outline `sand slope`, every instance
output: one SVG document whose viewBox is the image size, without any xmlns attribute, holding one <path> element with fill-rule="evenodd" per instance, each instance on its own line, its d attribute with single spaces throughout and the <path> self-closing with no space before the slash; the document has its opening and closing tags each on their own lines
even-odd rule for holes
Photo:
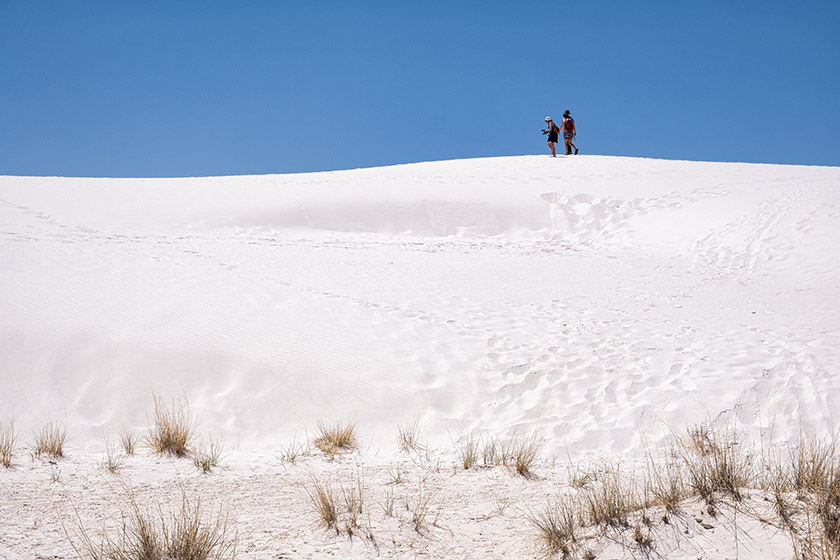
<svg viewBox="0 0 840 560">
<path fill-rule="evenodd" d="M 824 432 L 837 429 L 840 297 L 836 250 L 840 236 L 840 170 L 832 168 L 699 163 L 601 157 L 551 159 L 533 156 L 445 162 L 305 175 L 151 180 L 0 178 L 0 404 L 25 433 L 48 418 L 67 423 L 74 448 L 99 450 L 105 433 L 126 426 L 145 426 L 151 392 L 186 395 L 201 419 L 201 430 L 222 434 L 241 448 L 269 450 L 323 418 L 355 419 L 374 447 L 390 445 L 395 424 L 419 416 L 427 436 L 439 446 L 477 430 L 502 435 L 521 429 L 544 436 L 552 452 L 630 453 L 681 426 L 725 414 L 755 436 L 784 438 L 804 425 Z"/>
</svg>

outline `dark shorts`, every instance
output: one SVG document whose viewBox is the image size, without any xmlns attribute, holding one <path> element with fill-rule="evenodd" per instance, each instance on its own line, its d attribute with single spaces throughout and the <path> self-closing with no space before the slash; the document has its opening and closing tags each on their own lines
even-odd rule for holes
<svg viewBox="0 0 840 560">
<path fill-rule="evenodd" d="M 564 131 L 564 139 L 573 139 L 573 134 L 575 134 L 571 131 Z"/>
<path fill-rule="evenodd" d="M 550 132 L 548 136 L 548 142 L 552 142 L 556 143 L 558 140 L 558 134 L 555 132 Z"/>
</svg>

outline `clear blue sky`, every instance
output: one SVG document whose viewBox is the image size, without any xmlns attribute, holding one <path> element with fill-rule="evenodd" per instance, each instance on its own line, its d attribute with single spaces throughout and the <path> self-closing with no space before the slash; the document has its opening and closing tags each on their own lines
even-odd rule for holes
<svg viewBox="0 0 840 560">
<path fill-rule="evenodd" d="M 0 0 L 0 174 L 147 177 L 220 175 L 329 170 L 455 158 L 548 153 L 541 130 L 546 114 L 559 119 L 568 107 L 578 123 L 581 153 L 703 160 L 840 165 L 840 1 L 741 0 L 686 2 L 680 0 L 550 1 L 507 0 L 261 1 Z"/>
</svg>

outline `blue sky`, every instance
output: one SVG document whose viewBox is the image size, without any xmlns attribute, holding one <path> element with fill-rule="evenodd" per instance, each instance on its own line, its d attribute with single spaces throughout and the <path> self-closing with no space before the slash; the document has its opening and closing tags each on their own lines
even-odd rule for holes
<svg viewBox="0 0 840 560">
<path fill-rule="evenodd" d="M 578 124 L 581 153 L 698 160 L 840 165 L 840 1 L 581 1 L 279 1 L 78 1 L 0 0 L 0 174 L 143 177 L 195 176 L 331 170 L 455 158 L 548 153 L 541 130 L 546 114 L 558 118 L 569 108 Z"/>
</svg>

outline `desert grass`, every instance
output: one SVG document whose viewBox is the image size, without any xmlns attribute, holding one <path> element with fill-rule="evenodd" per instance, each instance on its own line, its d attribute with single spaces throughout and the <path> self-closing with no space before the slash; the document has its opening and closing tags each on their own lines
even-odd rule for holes
<svg viewBox="0 0 840 560">
<path fill-rule="evenodd" d="M 417 533 L 422 533 L 427 527 L 427 518 L 430 510 L 431 502 L 431 497 L 425 486 L 421 483 L 415 498 L 411 503 L 407 503 L 407 507 L 411 515 L 411 522 L 414 529 Z"/>
<path fill-rule="evenodd" d="M 341 489 L 344 505 L 345 514 L 344 521 L 344 529 L 346 534 L 351 537 L 359 533 L 362 527 L 360 520 L 365 508 L 365 494 L 362 479 L 358 478 L 348 486 Z M 361 532 L 361 534 L 366 536 L 370 534 L 370 530 L 366 532 Z"/>
<path fill-rule="evenodd" d="M 139 506 L 134 496 L 128 493 L 129 508 L 115 534 L 103 534 L 97 539 L 87 531 L 78 511 L 75 512 L 78 523 L 78 544 L 64 526 L 65 533 L 78 558 L 86 560 L 233 560 L 236 555 L 237 538 L 230 526 L 228 518 L 221 508 L 215 516 L 205 514 L 199 500 L 192 502 L 183 493 L 179 509 L 165 513 L 159 504 L 156 508 L 144 509 Z"/>
<path fill-rule="evenodd" d="M 279 455 L 279 459 L 284 463 L 295 463 L 298 458 L 309 452 L 308 448 L 294 440 L 287 445 L 281 448 Z"/>
<path fill-rule="evenodd" d="M 210 473 L 212 468 L 217 466 L 221 460 L 223 449 L 223 443 L 219 440 L 215 440 L 210 436 L 207 441 L 201 440 L 196 449 L 192 451 L 191 456 L 194 466 L 205 474 Z"/>
<path fill-rule="evenodd" d="M 35 436 L 35 444 L 32 451 L 33 457 L 37 458 L 43 456 L 47 456 L 53 458 L 60 458 L 64 457 L 64 446 L 66 439 L 66 430 L 64 426 L 54 422 L 47 422 Z"/>
<path fill-rule="evenodd" d="M 743 501 L 745 488 L 754 482 L 754 469 L 750 458 L 745 452 L 734 434 L 722 434 L 717 432 L 704 430 L 699 441 L 696 435 L 692 435 L 693 452 L 690 448 L 683 457 L 688 471 L 688 486 L 712 508 L 720 494 L 729 496 L 737 502 Z"/>
<path fill-rule="evenodd" d="M 651 498 L 645 501 L 650 505 L 658 505 L 664 507 L 667 514 L 678 514 L 680 505 L 687 496 L 682 465 L 677 462 L 669 461 L 664 465 L 653 461 L 649 456 L 648 467 L 648 474 L 645 486 L 645 494 Z"/>
<path fill-rule="evenodd" d="M 147 441 L 153 451 L 162 454 L 168 454 L 179 457 L 184 457 L 190 455 L 195 423 L 187 398 L 173 399 L 169 406 L 161 396 L 154 394 L 153 398 L 154 402 L 154 412 Z"/>
<path fill-rule="evenodd" d="M 503 453 L 507 465 L 513 468 L 516 473 L 526 478 L 536 478 L 532 470 L 538 456 L 540 445 L 535 434 L 530 436 L 516 436 L 510 440 Z"/>
<path fill-rule="evenodd" d="M 459 463 L 464 470 L 468 470 L 477 464 L 479 455 L 479 443 L 472 439 L 470 439 L 457 447 L 457 452 Z"/>
<path fill-rule="evenodd" d="M 539 541 L 547 554 L 551 556 L 561 554 L 564 558 L 569 556 L 576 541 L 576 513 L 577 506 L 567 498 L 548 505 L 536 512 L 526 512 L 526 518 L 536 531 Z"/>
<path fill-rule="evenodd" d="M 501 466 L 512 468 L 516 473 L 527 478 L 536 478 L 532 470 L 537 461 L 541 444 L 535 435 L 521 435 L 515 434 L 508 440 L 502 440 L 498 438 L 490 437 L 477 440 L 470 438 L 456 448 L 459 464 L 465 471 L 479 464 L 484 468 L 491 468 Z"/>
<path fill-rule="evenodd" d="M 125 465 L 126 459 L 124 455 L 118 453 L 115 448 L 106 442 L 105 458 L 103 461 L 102 467 L 110 473 L 115 474 L 121 470 Z"/>
<path fill-rule="evenodd" d="M 357 445 L 356 426 L 355 422 L 338 422 L 333 425 L 327 425 L 322 421 L 318 420 L 317 425 L 318 435 L 313 443 L 320 450 L 331 457 L 341 454 L 351 452 L 356 449 Z"/>
<path fill-rule="evenodd" d="M 15 447 L 16 439 L 16 434 L 14 428 L 14 420 L 9 421 L 4 423 L 0 423 L 0 464 L 5 468 L 10 468 Z"/>
<path fill-rule="evenodd" d="M 397 431 L 397 443 L 400 450 L 406 452 L 418 450 L 422 450 L 424 447 L 420 438 L 420 430 L 419 417 L 404 425 L 399 425 Z"/>
<path fill-rule="evenodd" d="M 598 525 L 616 527 L 629 527 L 628 519 L 631 513 L 640 509 L 642 504 L 634 484 L 622 479 L 619 469 L 615 468 L 607 471 L 601 478 L 599 483 L 585 490 L 583 508 L 585 513 L 593 525 Z"/>
<path fill-rule="evenodd" d="M 322 524 L 328 529 L 333 530 L 338 534 L 340 533 L 339 522 L 339 513 L 338 498 L 336 493 L 329 484 L 324 484 L 317 480 L 313 480 L 312 486 L 305 488 L 311 502 L 315 509 Z"/>
<path fill-rule="evenodd" d="M 124 430 L 120 432 L 120 444 L 125 454 L 130 456 L 135 454 L 136 450 L 137 450 L 138 438 L 136 434 L 133 430 Z"/>
</svg>

